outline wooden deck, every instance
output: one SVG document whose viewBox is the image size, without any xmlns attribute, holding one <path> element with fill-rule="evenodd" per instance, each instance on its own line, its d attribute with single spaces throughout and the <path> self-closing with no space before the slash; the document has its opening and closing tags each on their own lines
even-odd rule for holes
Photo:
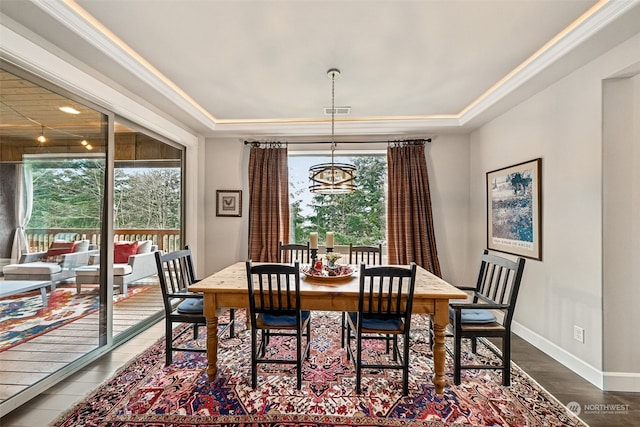
<svg viewBox="0 0 640 427">
<path fill-rule="evenodd" d="M 98 313 L 92 313 L 10 349 L 0 353 L 0 402 L 2 402 L 98 347 Z M 164 309 L 159 285 L 145 292 L 141 292 L 121 301 L 114 305 L 113 328 L 115 336 Z M 136 283 L 147 285 L 154 284 L 158 285 L 157 277 Z"/>
</svg>

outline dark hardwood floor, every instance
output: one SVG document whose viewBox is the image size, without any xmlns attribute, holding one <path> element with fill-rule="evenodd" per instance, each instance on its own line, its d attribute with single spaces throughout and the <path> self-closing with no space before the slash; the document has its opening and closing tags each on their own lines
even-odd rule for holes
<svg viewBox="0 0 640 427">
<path fill-rule="evenodd" d="M 514 335 L 512 341 L 512 361 L 521 368 L 564 405 L 574 402 L 580 405 L 579 417 L 591 427 L 640 427 L 640 393 L 608 392 L 602 391 L 592 384 L 519 337 Z"/>
</svg>

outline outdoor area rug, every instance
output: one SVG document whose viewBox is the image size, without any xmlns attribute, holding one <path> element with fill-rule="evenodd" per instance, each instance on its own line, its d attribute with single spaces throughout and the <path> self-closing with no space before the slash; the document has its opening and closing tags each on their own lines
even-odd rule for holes
<svg viewBox="0 0 640 427">
<path fill-rule="evenodd" d="M 76 294 L 76 287 L 74 285 L 67 287 L 58 287 L 48 294 L 48 305 L 43 308 L 42 299 L 39 291 L 28 292 L 0 299 L 0 352 L 5 351 L 29 340 L 97 311 L 99 307 L 97 289 L 90 289 L 85 286 L 81 294 Z M 114 298 L 118 302 L 151 288 L 151 286 L 131 286 L 127 297 L 117 294 Z"/>
<path fill-rule="evenodd" d="M 400 371 L 363 371 L 362 395 L 355 394 L 355 370 L 340 345 L 340 313 L 312 312 L 312 345 L 310 359 L 304 362 L 302 391 L 296 389 L 295 367 L 280 365 L 260 365 L 256 390 L 250 387 L 250 334 L 243 325 L 237 325 L 238 336 L 232 339 L 225 336 L 219 342 L 217 378 L 210 383 L 206 373 L 206 355 L 202 353 L 174 352 L 174 364 L 164 367 L 165 341 L 159 341 L 123 368 L 112 378 L 52 424 L 56 427 L 69 426 L 154 427 L 283 426 L 443 426 L 447 425 L 504 426 L 586 426 L 582 422 L 519 368 L 513 364 L 511 387 L 502 387 L 499 371 L 465 371 L 461 386 L 452 386 L 451 377 L 443 395 L 436 396 L 432 382 L 432 355 L 428 341 L 428 321 L 426 316 L 413 316 L 412 321 L 409 396 L 402 396 Z M 282 338 L 271 337 L 280 357 L 291 357 L 295 347 Z M 492 354 L 480 345 L 477 357 L 466 350 L 465 359 L 492 359 Z M 377 357 L 379 348 L 375 342 L 367 341 L 367 357 Z M 240 323 L 244 321 L 244 310 L 237 310 L 236 317 Z M 452 371 L 452 361 L 447 355 L 447 372 Z M 205 340 L 199 339 L 189 345 L 203 345 Z"/>
</svg>

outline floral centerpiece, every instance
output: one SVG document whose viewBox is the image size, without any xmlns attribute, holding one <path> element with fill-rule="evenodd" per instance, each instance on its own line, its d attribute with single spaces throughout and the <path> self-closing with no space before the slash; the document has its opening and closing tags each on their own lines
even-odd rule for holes
<svg viewBox="0 0 640 427">
<path fill-rule="evenodd" d="M 342 254 L 335 252 L 330 252 L 325 255 L 325 259 L 327 260 L 327 263 L 330 268 L 334 268 L 336 265 L 336 261 L 342 258 Z"/>
</svg>

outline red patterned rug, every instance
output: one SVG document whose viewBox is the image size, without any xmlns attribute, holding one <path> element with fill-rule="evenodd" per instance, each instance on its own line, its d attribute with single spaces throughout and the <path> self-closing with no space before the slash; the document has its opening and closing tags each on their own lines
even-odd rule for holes
<svg viewBox="0 0 640 427">
<path fill-rule="evenodd" d="M 411 371 L 408 396 L 402 396 L 400 372 L 393 371 L 364 371 L 361 396 L 355 393 L 355 376 L 353 368 L 340 344 L 340 313 L 314 312 L 312 320 L 313 332 L 311 359 L 304 364 L 302 391 L 296 389 L 295 368 L 281 365 L 261 365 L 258 377 L 258 386 L 254 391 L 250 385 L 250 334 L 241 324 L 238 328 L 241 332 L 235 339 L 220 339 L 218 358 L 219 371 L 215 381 L 209 382 L 206 372 L 206 356 L 201 353 L 175 352 L 172 366 L 164 367 L 165 346 L 163 339 L 144 352 L 67 413 L 54 422 L 53 426 L 167 427 L 274 426 L 388 426 L 407 425 L 424 426 L 467 425 L 482 426 L 586 426 L 579 419 L 514 364 L 512 368 L 512 386 L 502 387 L 499 371 L 464 371 L 461 386 L 448 385 L 441 397 L 436 396 L 432 383 L 432 356 L 428 342 L 428 320 L 423 316 L 414 316 L 411 338 Z M 466 351 L 466 359 L 492 359 L 493 355 L 480 345 L 478 356 Z M 293 349 L 283 342 L 277 348 L 286 357 Z M 447 355 L 447 372 L 452 370 L 452 360 Z M 372 346 L 368 351 L 371 356 L 378 353 Z M 243 322 L 243 310 L 236 314 Z M 204 345 L 201 339 L 191 345 Z"/>
<path fill-rule="evenodd" d="M 85 286 L 80 294 L 77 294 L 75 285 L 63 285 L 48 294 L 48 306 L 43 307 L 40 291 L 34 291 L 0 299 L 0 353 L 83 317 L 95 312 L 99 309 L 98 290 L 96 286 Z M 126 297 L 120 294 L 113 296 L 116 303 L 153 288 L 150 286 L 131 286 Z"/>
</svg>

